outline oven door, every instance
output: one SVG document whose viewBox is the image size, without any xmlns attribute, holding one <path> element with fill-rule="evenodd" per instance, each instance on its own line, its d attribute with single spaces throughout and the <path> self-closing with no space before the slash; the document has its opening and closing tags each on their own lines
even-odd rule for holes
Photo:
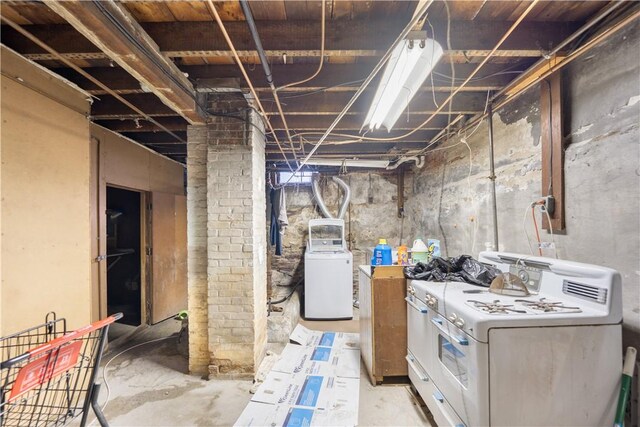
<svg viewBox="0 0 640 427">
<path fill-rule="evenodd" d="M 408 294 L 405 299 L 407 303 L 407 344 L 409 353 L 413 355 L 422 367 L 426 370 L 430 369 L 432 351 L 430 350 L 431 344 L 431 328 L 429 324 L 429 315 L 430 309 L 414 295 Z"/>
<path fill-rule="evenodd" d="M 432 368 L 427 371 L 445 398 L 465 424 L 471 426 L 489 424 L 488 350 L 488 344 L 478 342 L 450 322 L 438 313 L 434 313 L 430 318 L 432 359 Z"/>
</svg>

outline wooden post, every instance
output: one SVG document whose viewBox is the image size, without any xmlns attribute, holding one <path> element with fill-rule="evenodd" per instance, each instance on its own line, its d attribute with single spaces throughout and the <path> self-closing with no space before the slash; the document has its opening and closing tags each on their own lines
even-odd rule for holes
<svg viewBox="0 0 640 427">
<path fill-rule="evenodd" d="M 561 74 L 557 72 L 541 82 L 540 103 L 541 124 L 542 182 L 541 196 L 553 195 L 555 202 L 555 209 L 550 216 L 554 232 L 565 230 L 564 203 L 564 145 L 562 127 L 562 103 Z M 549 229 L 547 218 L 543 214 L 541 226 L 545 229 Z"/>
</svg>

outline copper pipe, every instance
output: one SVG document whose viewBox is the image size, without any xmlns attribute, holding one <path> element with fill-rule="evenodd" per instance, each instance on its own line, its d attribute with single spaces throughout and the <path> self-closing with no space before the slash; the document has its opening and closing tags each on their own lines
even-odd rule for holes
<svg viewBox="0 0 640 427">
<path fill-rule="evenodd" d="M 294 170 L 284 152 L 275 132 L 275 131 L 269 120 L 265 110 L 247 73 L 228 33 L 214 5 L 212 0 L 207 0 L 207 5 L 211 14 L 213 15 L 225 39 L 244 78 L 247 83 L 264 120 L 273 135 L 273 137 L 287 165 L 292 173 Z"/>
<path fill-rule="evenodd" d="M 325 16 L 326 2 L 323 0 L 322 3 L 321 28 L 321 41 L 320 60 L 318 68 L 313 75 L 305 79 L 295 82 L 289 83 L 277 88 L 277 91 L 281 90 L 302 84 L 308 82 L 313 79 L 319 74 L 322 69 L 324 60 L 325 44 L 325 31 L 326 33 L 325 24 Z"/>
</svg>

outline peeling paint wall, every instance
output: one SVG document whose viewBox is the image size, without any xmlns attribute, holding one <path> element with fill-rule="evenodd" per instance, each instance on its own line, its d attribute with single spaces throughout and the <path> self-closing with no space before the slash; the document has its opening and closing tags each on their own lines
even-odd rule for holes
<svg viewBox="0 0 640 427">
<path fill-rule="evenodd" d="M 563 69 L 565 156 L 565 194 L 566 234 L 555 236 L 558 257 L 607 266 L 620 271 L 623 282 L 625 344 L 640 344 L 640 135 L 638 130 L 640 113 L 640 63 L 637 55 L 640 39 L 637 25 L 626 30 Z M 410 233 L 441 239 L 443 248 L 450 257 L 464 252 L 477 256 L 492 239 L 487 126 L 483 121 L 475 133 L 468 132 L 465 145 L 463 137 L 450 140 L 427 157 L 426 165 L 421 171 L 414 171 L 407 203 L 407 217 Z M 530 202 L 541 195 L 541 168 L 539 87 L 537 86 L 494 115 L 494 131 L 497 185 L 498 226 L 501 250 L 529 253 L 523 227 L 523 215 Z M 542 238 L 550 241 L 550 235 L 544 231 Z"/>
</svg>

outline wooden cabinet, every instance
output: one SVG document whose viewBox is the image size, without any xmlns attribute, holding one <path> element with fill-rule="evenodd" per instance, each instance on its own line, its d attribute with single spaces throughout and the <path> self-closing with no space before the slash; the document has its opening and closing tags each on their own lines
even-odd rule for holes
<svg viewBox="0 0 640 427">
<path fill-rule="evenodd" d="M 407 348 L 407 311 L 405 299 L 406 293 L 406 283 L 401 266 L 386 266 L 376 267 L 372 276 L 370 266 L 364 265 L 359 267 L 360 336 L 361 344 L 361 355 L 372 383 L 376 385 L 391 377 L 408 376 L 407 363 L 405 359 Z"/>
</svg>

